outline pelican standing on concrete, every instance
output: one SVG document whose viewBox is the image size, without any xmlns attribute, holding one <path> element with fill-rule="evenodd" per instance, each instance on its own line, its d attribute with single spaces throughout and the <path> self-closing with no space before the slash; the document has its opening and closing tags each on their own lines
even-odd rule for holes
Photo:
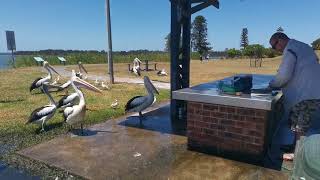
<svg viewBox="0 0 320 180">
<path fill-rule="evenodd" d="M 65 108 L 65 109 L 63 113 L 64 118 L 67 123 L 72 126 L 80 123 L 81 125 L 82 135 L 83 133 L 83 123 L 82 125 L 85 116 L 86 110 L 86 106 L 85 99 L 83 94 L 79 88 L 80 87 L 86 88 L 86 89 L 101 93 L 102 91 L 97 88 L 94 86 L 83 80 L 82 80 L 78 77 L 73 76 L 72 78 L 71 76 L 71 84 L 74 89 L 78 95 L 79 97 L 79 104 L 69 107 Z"/>
<path fill-rule="evenodd" d="M 81 61 L 78 62 L 79 71 L 80 72 L 76 73 L 77 74 L 75 75 L 81 79 L 87 79 L 87 75 L 85 75 L 84 75 L 82 71 L 83 71 L 87 74 L 88 74 L 87 70 L 85 69 Z"/>
<path fill-rule="evenodd" d="M 48 90 L 48 85 L 43 83 L 42 88 L 44 92 L 48 97 L 50 102 L 50 104 L 36 109 L 32 112 L 27 122 L 27 124 L 30 123 L 41 123 L 42 127 L 41 131 L 44 131 L 44 125 L 48 120 L 52 118 L 55 113 L 57 106 L 54 100 L 50 94 Z"/>
<path fill-rule="evenodd" d="M 142 115 L 142 111 L 149 107 L 150 106 L 156 101 L 156 96 L 155 98 L 154 93 L 160 94 L 159 93 L 158 91 L 151 82 L 149 78 L 150 77 L 145 76 L 144 79 L 144 84 L 148 94 L 147 96 L 138 96 L 134 97 L 128 101 L 125 107 L 125 112 L 139 112 L 140 125 L 142 123 L 141 119 Z"/>
<path fill-rule="evenodd" d="M 30 88 L 30 92 L 35 89 L 40 87 L 44 84 L 49 82 L 52 78 L 52 74 L 51 70 L 55 72 L 56 74 L 61 75 L 46 61 L 43 62 L 43 67 L 48 71 L 48 75 L 47 76 L 42 78 L 43 77 L 40 77 L 34 80 L 35 81 L 31 84 Z"/>
</svg>

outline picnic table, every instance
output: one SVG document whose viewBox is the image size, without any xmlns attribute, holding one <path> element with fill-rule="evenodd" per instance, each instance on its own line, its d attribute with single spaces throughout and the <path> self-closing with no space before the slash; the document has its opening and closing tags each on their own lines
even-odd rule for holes
<svg viewBox="0 0 320 180">
<path fill-rule="evenodd" d="M 144 63 L 143 61 L 142 65 L 144 65 L 144 69 L 140 68 L 145 71 L 148 71 L 157 70 L 157 63 L 155 62 L 151 62 L 148 60 L 144 60 Z M 128 63 L 128 71 L 131 71 L 131 63 Z M 154 66 L 153 70 L 152 68 L 148 68 L 153 65 Z M 140 62 L 139 65 L 141 68 L 141 63 Z"/>
</svg>

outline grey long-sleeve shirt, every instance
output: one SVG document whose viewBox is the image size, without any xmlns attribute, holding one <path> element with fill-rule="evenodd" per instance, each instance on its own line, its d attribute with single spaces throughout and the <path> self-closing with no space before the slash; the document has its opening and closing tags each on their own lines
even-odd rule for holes
<svg viewBox="0 0 320 180">
<path fill-rule="evenodd" d="M 291 107 L 297 103 L 303 100 L 312 99 L 320 99 L 320 66 L 318 61 L 317 56 L 312 48 L 308 45 L 304 43 L 291 39 L 284 50 L 283 54 L 283 58 L 279 68 L 278 72 L 273 80 L 271 80 L 269 86 L 272 87 L 281 88 L 283 92 L 284 96 L 284 102 L 285 108 L 288 112 Z"/>
</svg>

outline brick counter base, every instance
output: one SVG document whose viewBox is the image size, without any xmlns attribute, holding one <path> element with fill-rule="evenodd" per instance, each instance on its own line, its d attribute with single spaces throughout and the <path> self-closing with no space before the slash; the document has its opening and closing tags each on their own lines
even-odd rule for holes
<svg viewBox="0 0 320 180">
<path fill-rule="evenodd" d="M 214 154 L 233 159 L 249 162 L 256 163 L 256 164 L 260 162 L 266 148 L 266 142 L 268 122 L 268 115 L 270 111 L 255 109 L 237 107 L 213 104 L 200 103 L 196 102 L 188 102 L 187 115 L 187 126 L 188 148 L 192 150 Z"/>
</svg>

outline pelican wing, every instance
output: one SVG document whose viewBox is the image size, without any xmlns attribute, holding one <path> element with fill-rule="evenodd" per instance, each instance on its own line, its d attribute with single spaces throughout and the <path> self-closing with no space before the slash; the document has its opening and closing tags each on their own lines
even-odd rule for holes
<svg viewBox="0 0 320 180">
<path fill-rule="evenodd" d="M 58 107 L 60 107 L 68 104 L 74 101 L 78 96 L 78 94 L 76 93 L 72 93 L 74 94 L 64 96 L 60 99 L 58 103 Z"/>
<path fill-rule="evenodd" d="M 30 88 L 30 92 L 34 89 L 38 88 L 40 86 L 37 86 L 37 82 L 43 78 L 40 77 L 36 79 L 35 79 L 31 85 Z"/>
<path fill-rule="evenodd" d="M 129 111 L 129 110 L 134 108 L 140 105 L 144 102 L 146 101 L 147 97 L 143 96 L 136 96 L 132 98 L 127 102 L 127 103 L 125 107 L 125 110 L 126 112 Z"/>
<path fill-rule="evenodd" d="M 39 120 L 41 118 L 50 114 L 54 111 L 55 107 L 51 106 L 45 106 L 38 108 L 33 111 L 30 116 L 27 123 L 29 123 Z"/>
<path fill-rule="evenodd" d="M 68 116 L 73 113 L 73 107 L 68 107 L 64 110 L 63 115 L 65 121 L 66 121 Z"/>
</svg>

